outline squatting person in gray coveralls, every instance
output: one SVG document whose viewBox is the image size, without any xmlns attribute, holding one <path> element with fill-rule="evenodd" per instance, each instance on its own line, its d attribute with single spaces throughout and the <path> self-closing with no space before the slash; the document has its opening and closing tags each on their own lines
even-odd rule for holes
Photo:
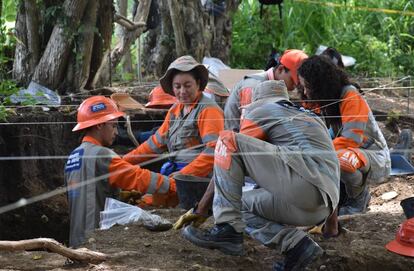
<svg viewBox="0 0 414 271">
<path fill-rule="evenodd" d="M 267 246 L 279 249 L 286 256 L 284 262 L 274 264 L 274 270 L 301 270 L 324 251 L 303 231 L 291 226 L 314 225 L 326 220 L 336 207 L 339 199 L 339 163 L 327 130 L 323 122 L 315 115 L 293 105 L 290 101 L 283 81 L 266 81 L 259 84 L 253 92 L 253 102 L 248 108 L 239 133 L 223 130 L 215 148 L 214 176 L 211 184 L 199 204 L 180 217 L 173 228 L 177 229 L 187 224 L 192 223 L 183 230 L 183 236 L 196 245 L 207 248 L 216 249 L 231 255 L 241 255 L 243 251 L 243 231 Z M 215 225 L 209 232 L 196 228 L 206 220 L 212 202 Z M 241 193 L 245 176 L 249 176 L 256 181 L 260 188 Z"/>
</svg>

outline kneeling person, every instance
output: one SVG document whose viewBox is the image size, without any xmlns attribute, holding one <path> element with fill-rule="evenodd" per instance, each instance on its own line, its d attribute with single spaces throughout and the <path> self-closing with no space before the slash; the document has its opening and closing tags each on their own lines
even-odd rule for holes
<svg viewBox="0 0 414 271">
<path fill-rule="evenodd" d="M 315 115 L 293 105 L 290 101 L 283 81 L 267 81 L 258 85 L 253 93 L 254 103 L 249 106 L 245 118 L 242 122 L 240 133 L 225 131 L 221 133 L 215 150 L 214 173 L 214 191 L 213 210 L 215 225 L 208 233 L 191 226 L 186 227 L 183 232 L 184 237 L 199 246 L 220 250 L 225 253 L 237 255 L 242 254 L 243 230 L 267 246 L 279 248 L 286 256 L 284 262 L 276 265 L 276 270 L 301 270 L 317 256 L 322 253 L 322 249 L 304 232 L 292 226 L 314 225 L 325 220 L 337 206 L 339 199 L 339 164 L 327 130 L 323 122 Z M 245 175 L 249 176 L 256 181 L 260 188 L 241 193 Z M 193 218 L 186 221 L 200 222 L 199 217 L 208 214 L 204 204 L 200 204 L 193 212 Z M 209 200 L 203 198 L 201 203 Z"/>
<path fill-rule="evenodd" d="M 70 233 L 69 244 L 73 247 L 79 246 L 84 240 L 87 233 L 98 227 L 100 214 L 104 207 L 106 197 L 113 197 L 117 195 L 119 188 L 126 190 L 137 190 L 142 193 L 167 194 L 170 200 L 177 202 L 175 182 L 167 177 L 133 165 L 125 161 L 109 148 L 112 144 L 117 134 L 117 119 L 125 114 L 119 111 L 114 101 L 103 96 L 95 96 L 85 100 L 79 107 L 77 118 L 78 123 L 72 131 L 84 131 L 85 135 L 80 146 L 71 152 L 65 167 L 65 182 L 68 192 L 70 220 Z"/>
</svg>

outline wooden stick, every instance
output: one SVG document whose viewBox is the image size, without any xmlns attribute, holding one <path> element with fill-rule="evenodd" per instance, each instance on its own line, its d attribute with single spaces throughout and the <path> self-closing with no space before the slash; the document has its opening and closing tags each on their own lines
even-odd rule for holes
<svg viewBox="0 0 414 271">
<path fill-rule="evenodd" d="M 32 239 L 16 241 L 0 241 L 0 251 L 18 251 L 29 250 L 42 249 L 50 251 L 59 254 L 68 258 L 72 260 L 84 263 L 92 263 L 97 264 L 107 260 L 107 259 L 112 258 L 108 255 L 103 253 L 93 251 L 86 248 L 72 249 L 66 247 L 55 240 L 50 238 L 35 238 L 37 239 Z"/>
</svg>

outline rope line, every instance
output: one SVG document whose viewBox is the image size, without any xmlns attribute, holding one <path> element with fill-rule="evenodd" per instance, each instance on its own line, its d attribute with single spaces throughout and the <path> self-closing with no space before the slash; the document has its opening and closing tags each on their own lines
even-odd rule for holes
<svg viewBox="0 0 414 271">
<path fill-rule="evenodd" d="M 41 160 L 64 160 L 68 159 L 69 155 L 58 155 L 54 156 L 0 156 L 0 161 L 20 161 Z M 311 150 L 289 150 L 282 153 L 289 154 L 330 154 L 335 151 Z M 139 158 L 147 157 L 150 158 L 159 158 L 165 155 L 153 154 L 141 154 L 139 155 L 130 155 L 130 157 Z M 268 154 L 270 155 L 275 153 L 273 152 L 239 152 L 238 155 L 255 155 Z M 81 156 L 84 158 L 111 158 L 114 156 L 106 155 L 98 155 L 94 156 Z M 402 152 L 414 153 L 414 148 L 407 148 L 405 149 L 398 149 L 394 151 Z M 381 153 L 383 150 L 366 150 L 364 151 L 368 151 L 371 153 Z M 179 154 L 183 157 L 188 156 L 194 156 L 194 154 L 185 154 Z M 204 147 L 204 143 L 197 146 Z M 185 151 L 189 149 L 185 149 L 175 152 Z M 164 156 L 161 160 L 166 158 Z M 292 147 L 291 145 L 286 147 Z"/>
<path fill-rule="evenodd" d="M 72 125 L 78 123 L 75 121 L 70 121 L 66 122 L 62 121 L 60 122 L 8 122 L 0 123 L 0 126 L 27 125 Z M 154 119 L 150 120 L 139 120 L 131 121 L 131 123 L 148 123 L 157 122 L 161 123 L 165 120 L 163 119 Z M 402 113 L 396 112 L 396 118 L 401 117 L 414 117 L 414 113 L 406 114 L 408 113 Z M 385 114 L 373 114 L 374 117 L 388 117 L 391 115 Z M 278 118 L 266 118 L 267 120 L 280 119 L 289 119 L 292 117 L 282 117 Z M 190 120 L 175 120 L 175 122 L 183 123 L 186 122 L 193 122 Z M 336 115 L 338 116 L 324 116 L 324 118 L 337 118 L 342 116 L 340 115 Z M 346 115 L 352 117 L 363 116 L 367 117 L 369 115 L 363 115 L 359 114 L 361 115 Z M 211 121 L 222 120 L 221 118 L 219 119 L 203 119 L 206 121 Z M 227 118 L 223 120 L 239 120 L 239 118 Z M 321 118 L 318 116 L 309 116 L 307 117 L 314 118 Z M 120 125 L 121 124 L 125 123 L 125 121 L 119 121 Z"/>
<path fill-rule="evenodd" d="M 5 206 L 0 207 L 0 214 L 37 202 L 66 192 L 68 188 L 62 187 L 52 191 L 27 199 L 23 198 L 16 202 Z M 74 188 L 76 188 L 96 182 L 107 178 L 113 174 L 118 174 L 126 169 L 122 170 L 119 170 L 115 172 L 110 173 L 87 180 L 81 183 Z M 142 166 L 159 161 L 178 154 L 181 150 L 166 154 L 143 163 L 138 164 Z M 281 123 L 282 121 L 291 120 L 295 119 L 302 116 L 308 113 L 304 112 L 305 113 L 300 113 L 295 116 L 288 118 L 280 120 L 276 123 Z M 202 144 L 194 146 L 186 149 L 189 150 L 203 147 L 207 144 Z M 339 100 L 325 106 L 333 105 L 333 104 L 341 102 L 343 100 Z M 404 78 L 396 81 L 397 82 L 409 77 Z M 263 155 L 263 152 L 259 152 L 260 155 Z M 273 156 L 275 152 L 271 152 Z M 374 88 L 371 90 L 378 89 Z M 273 126 L 275 123 L 272 123 Z M 251 152 L 252 154 L 255 152 Z"/>
</svg>

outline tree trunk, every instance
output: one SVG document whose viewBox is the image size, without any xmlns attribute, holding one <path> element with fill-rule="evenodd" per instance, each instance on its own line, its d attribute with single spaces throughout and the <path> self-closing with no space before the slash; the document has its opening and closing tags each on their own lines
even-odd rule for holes
<svg viewBox="0 0 414 271">
<path fill-rule="evenodd" d="M 29 60 L 28 62 L 30 71 L 34 71 L 38 62 L 40 58 L 40 49 L 39 26 L 39 21 L 40 13 L 36 5 L 36 0 L 25 0 L 24 2 L 26 13 L 27 39 L 27 43 L 28 49 L 30 53 Z"/>
<path fill-rule="evenodd" d="M 169 8 L 171 20 L 174 32 L 175 42 L 175 46 L 177 57 L 185 55 L 187 51 L 187 49 L 184 32 L 184 27 L 182 18 L 184 18 L 181 13 L 180 7 L 181 3 L 180 2 L 179 4 L 177 0 L 167 0 Z"/>
<path fill-rule="evenodd" d="M 13 70 L 12 74 L 14 79 L 21 85 L 27 85 L 30 80 L 32 71 L 29 68 L 29 53 L 27 39 L 26 15 L 25 5 L 21 3 L 18 6 L 16 21 L 15 26 L 15 34 L 17 42 L 16 43 L 15 54 L 13 66 Z"/>
<path fill-rule="evenodd" d="M 99 68 L 106 65 L 102 63 L 108 63 L 108 53 L 110 49 L 113 27 L 113 19 L 114 11 L 113 4 L 112 0 L 99 0 L 99 4 L 97 25 L 98 33 L 95 33 L 94 39 L 93 50 L 90 72 L 88 81 L 85 87 L 87 89 L 94 89 L 96 86 L 95 78 L 99 78 L 100 70 L 99 72 Z M 102 86 L 106 85 L 109 81 L 109 72 L 107 69 L 107 75 L 108 81 L 105 81 L 105 83 L 100 83 L 97 85 Z"/>
<path fill-rule="evenodd" d="M 85 10 L 86 5 L 89 1 L 79 0 L 66 0 L 63 7 L 65 19 L 65 24 L 60 23 L 55 26 L 44 53 L 37 66 L 34 74 L 32 80 L 41 84 L 53 90 L 58 88 L 64 77 L 68 62 L 68 59 L 71 52 L 72 44 L 74 39 L 74 35 L 78 29 L 80 22 L 80 20 Z"/>
<path fill-rule="evenodd" d="M 22 85 L 26 85 L 32 80 L 54 90 L 58 90 L 62 93 L 68 90 L 75 93 L 84 88 L 89 88 L 103 58 L 104 52 L 109 50 L 112 35 L 114 10 L 112 0 L 46 0 L 42 1 L 30 0 L 23 0 L 19 6 L 16 23 L 16 36 L 18 40 L 16 47 L 15 58 L 13 69 L 13 77 Z"/>
<path fill-rule="evenodd" d="M 229 59 L 229 53 L 231 46 L 231 36 L 232 28 L 230 14 L 238 8 L 240 0 L 225 0 L 221 10 L 209 10 L 202 7 L 199 0 L 160 0 L 158 9 L 159 15 L 162 19 L 160 24 L 156 29 L 150 30 L 144 41 L 144 55 L 143 60 L 144 70 L 149 71 L 154 71 L 154 74 L 146 74 L 152 75 L 158 78 L 163 75 L 169 64 L 177 57 L 184 54 L 189 54 L 195 57 L 200 62 L 204 56 L 217 57 L 227 63 Z M 171 36 L 171 31 L 175 32 L 172 40 Z"/>
<path fill-rule="evenodd" d="M 235 12 L 240 4 L 240 0 L 225 0 L 225 9 L 223 13 L 217 14 L 209 14 L 209 27 L 211 28 L 212 38 L 211 43 L 210 56 L 212 56 L 221 59 L 225 63 L 229 63 L 230 51 L 232 44 L 231 35 L 232 37 L 232 28 L 231 13 Z"/>
<path fill-rule="evenodd" d="M 130 50 L 126 50 L 125 54 L 122 59 L 123 59 L 122 63 L 123 73 L 126 74 L 133 74 L 132 61 L 132 57 L 131 52 Z M 118 13 L 124 17 L 128 17 L 128 1 L 126 0 L 117 0 L 118 4 Z M 126 33 L 127 31 L 121 25 L 117 25 L 116 28 L 116 32 L 118 40 L 121 40 Z"/>
<path fill-rule="evenodd" d="M 93 87 L 98 87 L 106 85 L 109 81 L 109 78 L 111 74 L 111 71 L 115 70 L 116 67 L 119 63 L 127 50 L 128 52 L 132 43 L 144 32 L 145 26 L 143 26 L 133 31 L 129 31 L 110 53 L 110 57 L 108 57 L 109 52 L 106 52 L 105 56 L 93 81 L 91 85 Z M 136 23 L 142 23 L 147 21 L 147 19 L 151 3 L 151 0 L 142 0 L 139 4 L 135 17 L 133 21 Z"/>
<path fill-rule="evenodd" d="M 164 73 L 168 66 L 176 57 L 174 39 L 172 39 L 171 34 L 173 31 L 167 0 L 158 0 L 155 12 L 150 16 L 155 16 L 161 18 L 160 22 L 154 29 L 149 31 L 145 37 L 144 41 L 142 62 L 144 69 L 147 73 L 148 76 L 153 76 L 156 78 L 160 77 Z"/>
<path fill-rule="evenodd" d="M 97 18 L 98 0 L 89 0 L 84 15 L 78 36 L 74 42 L 74 54 L 71 53 L 68 67 L 66 73 L 66 77 L 62 87 L 73 92 L 77 90 L 82 90 L 85 86 L 89 77 L 89 73 L 91 64 L 94 37 Z"/>
</svg>

